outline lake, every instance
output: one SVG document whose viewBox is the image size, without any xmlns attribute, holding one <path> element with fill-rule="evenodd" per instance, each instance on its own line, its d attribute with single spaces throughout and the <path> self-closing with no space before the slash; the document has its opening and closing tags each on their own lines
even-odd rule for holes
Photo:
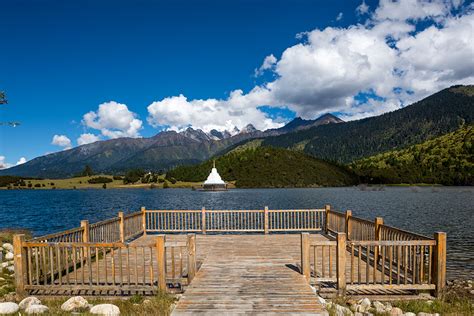
<svg viewBox="0 0 474 316">
<path fill-rule="evenodd" d="M 326 203 L 338 210 L 352 210 L 354 216 L 371 219 L 377 216 L 383 217 L 386 224 L 430 236 L 437 231 L 445 231 L 448 235 L 448 278 L 464 276 L 474 280 L 474 244 L 473 240 L 474 204 L 474 187 L 386 187 L 381 189 L 348 187 L 344 188 L 286 189 L 253 189 L 243 190 L 237 189 L 224 192 L 201 192 L 188 189 L 155 190 L 147 189 L 67 190 L 0 190 L 0 228 L 17 227 L 28 228 L 37 236 L 79 226 L 81 220 L 85 219 L 94 222 L 115 216 L 120 209 L 127 213 L 139 210 L 142 205 L 149 209 L 199 209 L 203 207 L 210 209 L 261 209 L 267 205 L 270 209 L 323 208 Z"/>
</svg>

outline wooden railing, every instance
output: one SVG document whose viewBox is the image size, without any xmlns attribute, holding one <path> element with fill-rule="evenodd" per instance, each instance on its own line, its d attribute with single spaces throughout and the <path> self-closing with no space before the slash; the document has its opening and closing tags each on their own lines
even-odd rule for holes
<svg viewBox="0 0 474 316">
<path fill-rule="evenodd" d="M 71 291 L 82 290 L 105 291 L 147 291 L 166 290 L 166 283 L 172 283 L 189 284 L 194 276 L 196 269 L 195 244 L 195 235 L 188 235 L 187 242 L 166 242 L 164 235 L 157 236 L 155 243 L 147 245 L 96 242 L 48 242 L 24 241 L 24 235 L 15 235 L 14 241 L 15 261 L 15 272 L 17 291 L 21 292 L 31 290 L 52 290 Z"/>
<path fill-rule="evenodd" d="M 212 232 L 262 232 L 267 233 L 271 232 L 314 231 L 323 230 L 325 219 L 325 209 L 285 210 L 270 210 L 266 207 L 261 210 L 207 210 L 203 208 L 200 210 L 146 210 L 142 207 L 144 225 L 146 232 L 199 232 L 203 233 Z"/>
<path fill-rule="evenodd" d="M 330 206 L 326 206 L 326 212 L 325 231 L 335 240 L 325 241 L 311 240 L 310 235 L 303 232 L 301 242 L 301 272 L 309 281 L 316 284 L 331 281 L 335 283 L 339 292 L 343 293 L 347 290 L 367 290 L 388 289 L 415 290 L 435 290 L 435 294 L 439 296 L 445 286 L 446 278 L 446 233 L 435 233 L 434 238 L 430 238 L 422 235 L 385 225 L 383 219 L 379 217 L 372 221 L 352 216 L 352 211 L 348 210 L 344 213 L 331 210 Z"/>
</svg>

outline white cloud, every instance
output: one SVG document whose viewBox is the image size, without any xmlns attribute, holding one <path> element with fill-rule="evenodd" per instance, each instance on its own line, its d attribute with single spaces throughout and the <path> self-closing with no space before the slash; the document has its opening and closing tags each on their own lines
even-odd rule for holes
<svg viewBox="0 0 474 316">
<path fill-rule="evenodd" d="M 118 103 L 114 101 L 110 101 L 99 105 L 97 112 L 91 111 L 83 115 L 83 124 L 94 129 L 100 130 L 102 135 L 109 138 L 128 137 L 140 137 L 139 131 L 142 129 L 142 121 L 136 118 L 138 116 L 133 112 L 131 112 L 125 104 Z"/>
<path fill-rule="evenodd" d="M 51 144 L 56 145 L 62 147 L 66 150 L 66 149 L 70 149 L 72 147 L 71 142 L 71 141 L 67 136 L 63 135 L 54 135 L 52 140 Z"/>
<path fill-rule="evenodd" d="M 6 162 L 6 157 L 1 155 L 0 156 L 0 170 L 2 169 L 6 169 L 11 167 L 12 165 Z"/>
<path fill-rule="evenodd" d="M 239 128 L 250 122 L 260 129 L 272 127 L 277 123 L 258 110 L 258 106 L 287 107 L 303 118 L 313 118 L 326 112 L 341 112 L 344 119 L 356 119 L 379 114 L 397 109 L 453 84 L 474 84 L 474 78 L 474 6 L 458 9 L 459 3 L 438 0 L 428 1 L 401 0 L 397 1 L 382 0 L 371 14 L 364 1 L 358 6 L 357 13 L 369 15 L 364 23 L 344 27 L 328 27 L 298 34 L 299 43 L 284 50 L 279 60 L 271 53 L 256 72 L 271 71 L 275 79 L 254 88 L 245 94 L 240 90 L 234 90 L 226 100 L 215 99 L 189 100 L 183 95 L 171 97 L 152 103 L 148 108 L 148 122 L 154 126 L 169 126 L 173 129 L 181 129 L 189 125 L 206 130 L 213 128 L 222 129 L 236 124 Z"/>
<path fill-rule="evenodd" d="M 226 129 L 229 130 L 236 126 L 240 129 L 251 122 L 256 128 L 262 130 L 281 126 L 281 124 L 274 122 L 254 106 L 260 103 L 265 99 L 261 94 L 258 87 L 248 94 L 244 94 L 241 90 L 232 91 L 226 100 L 211 99 L 201 100 L 189 100 L 182 95 L 166 98 L 160 101 L 154 102 L 148 106 L 148 110 L 149 114 L 148 121 L 152 126 L 168 126 L 173 130 L 181 130 L 189 126 L 208 131 L 212 129 L 222 130 Z"/>
<path fill-rule="evenodd" d="M 99 139 L 101 138 L 96 135 L 89 133 L 82 133 L 78 139 L 77 137 L 77 141 L 78 145 L 83 145 L 95 142 L 101 140 Z"/>
<path fill-rule="evenodd" d="M 365 2 L 365 0 L 363 0 L 361 4 L 356 8 L 356 13 L 359 15 L 364 15 L 368 13 L 369 11 L 369 7 Z"/>
<path fill-rule="evenodd" d="M 21 157 L 16 163 L 16 165 L 20 165 L 26 163 L 27 161 L 27 160 L 25 157 Z"/>
<path fill-rule="evenodd" d="M 255 70 L 255 76 L 259 76 L 260 75 L 265 71 L 273 68 L 277 61 L 277 58 L 272 54 L 270 55 L 265 57 L 265 58 L 262 64 L 259 68 Z"/>
<path fill-rule="evenodd" d="M 457 1 L 437 0 L 401 0 L 397 1 L 389 0 L 380 0 L 378 8 L 375 10 L 374 17 L 377 20 L 381 20 L 385 19 L 406 21 L 404 20 L 422 20 L 428 18 L 434 18 L 436 19 L 450 15 L 451 9 L 458 6 Z"/>
<path fill-rule="evenodd" d="M 338 21 L 342 20 L 343 16 L 343 13 L 341 12 L 340 11 L 336 18 L 336 21 Z"/>
</svg>

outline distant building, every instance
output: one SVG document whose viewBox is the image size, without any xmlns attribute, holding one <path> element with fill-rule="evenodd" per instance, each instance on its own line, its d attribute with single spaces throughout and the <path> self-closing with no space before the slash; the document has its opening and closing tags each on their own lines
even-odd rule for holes
<svg viewBox="0 0 474 316">
<path fill-rule="evenodd" d="M 208 177 L 202 186 L 203 190 L 210 191 L 223 191 L 227 190 L 227 183 L 224 182 L 218 172 L 215 166 L 215 160 L 213 166 L 213 167 Z"/>
</svg>

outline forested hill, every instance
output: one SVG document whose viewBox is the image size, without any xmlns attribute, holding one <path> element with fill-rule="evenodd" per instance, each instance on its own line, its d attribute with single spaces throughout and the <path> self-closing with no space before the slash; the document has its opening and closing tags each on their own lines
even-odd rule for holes
<svg viewBox="0 0 474 316">
<path fill-rule="evenodd" d="M 474 127 L 472 126 L 465 126 L 456 131 L 425 142 L 421 144 L 412 146 L 402 150 L 392 151 L 357 161 L 350 166 L 361 176 L 361 181 L 371 183 L 435 183 L 447 185 L 474 185 Z"/>
<path fill-rule="evenodd" d="M 305 187 L 328 186 L 345 186 L 359 183 L 357 177 L 348 168 L 342 167 L 308 156 L 303 153 L 279 148 L 259 147 L 229 153 L 216 159 L 216 166 L 222 178 L 226 181 L 235 181 L 236 187 L 263 187 L 267 188 L 282 187 Z M 168 172 L 166 176 L 182 181 L 203 182 L 207 177 L 212 167 L 212 161 L 210 160 L 199 165 L 179 167 Z"/>
<path fill-rule="evenodd" d="M 261 145 L 279 147 L 301 149 L 306 153 L 319 158 L 345 163 L 349 163 L 355 160 L 391 150 L 399 149 L 425 141 L 456 130 L 463 124 L 472 124 L 474 120 L 474 86 L 456 86 L 443 90 L 420 101 L 399 110 L 378 116 L 351 122 L 318 126 L 307 130 L 279 136 L 265 138 Z"/>
</svg>

